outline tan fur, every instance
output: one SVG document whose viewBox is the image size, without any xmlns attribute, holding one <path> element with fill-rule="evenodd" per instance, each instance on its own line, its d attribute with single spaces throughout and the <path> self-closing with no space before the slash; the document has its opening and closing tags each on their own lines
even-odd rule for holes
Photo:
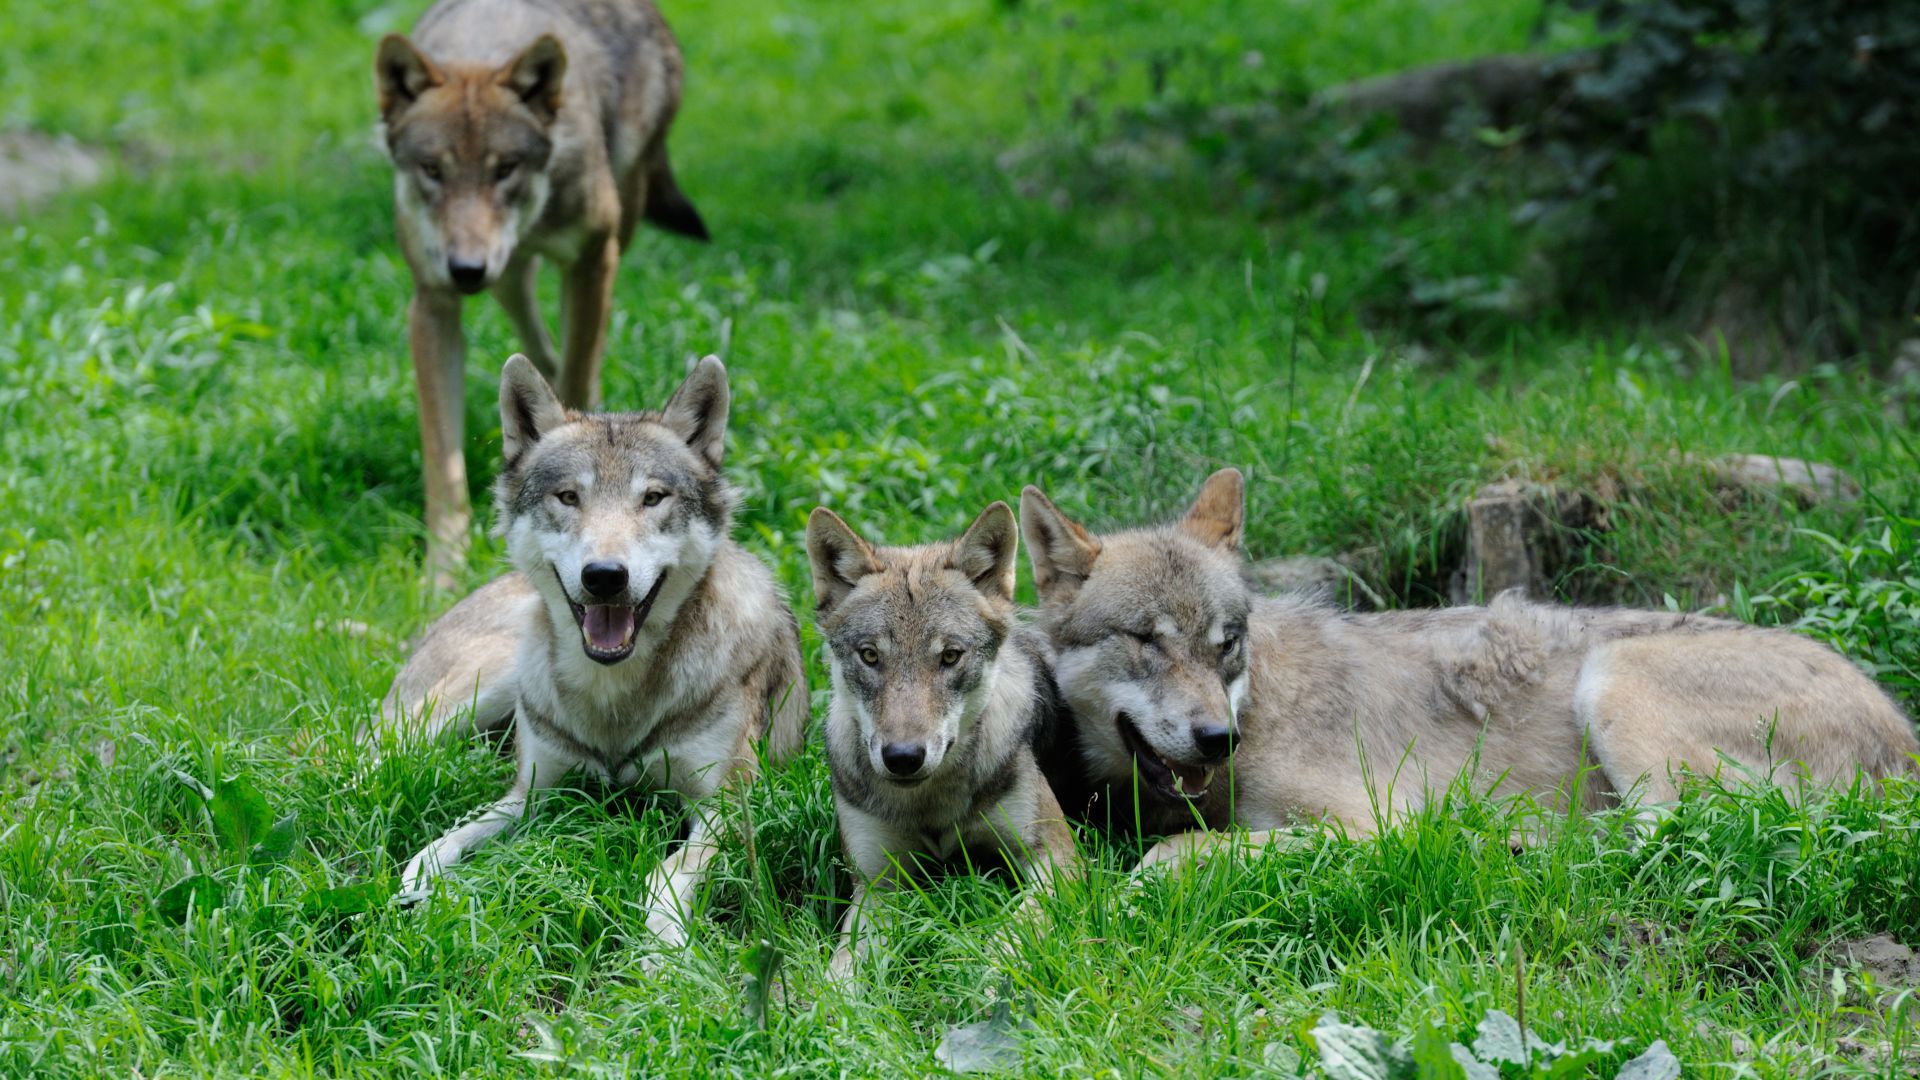
<svg viewBox="0 0 1920 1080">
<path fill-rule="evenodd" d="M 825 732 L 842 841 L 858 876 L 830 971 L 844 979 L 881 931 L 872 896 L 893 890 L 924 859 L 947 865 L 1000 858 L 1041 890 L 1076 864 L 1072 834 L 1035 757 L 1034 742 L 1050 728 L 1056 710 L 1043 640 L 1015 623 L 1014 592 L 1017 534 L 1011 509 L 996 501 L 957 541 L 904 548 L 871 546 L 826 508 L 817 508 L 809 519 L 808 542 L 818 603 L 817 626 L 827 646 L 834 690 Z M 918 750 L 923 757 L 888 757 L 901 750 Z"/>
<path fill-rule="evenodd" d="M 682 62 L 676 41 L 650 0 L 442 0 L 422 16 L 411 39 L 390 34 L 376 51 L 375 72 L 384 141 L 395 165 L 396 230 L 416 284 L 409 310 L 409 339 L 419 393 L 426 476 L 430 566 L 442 582 L 463 557 L 470 518 L 462 442 L 462 294 L 491 289 L 544 377 L 557 378 L 560 397 L 571 408 L 596 407 L 614 269 L 642 216 L 703 239 L 705 226 L 675 184 L 666 153 L 666 135 L 681 100 Z M 535 271 L 543 255 L 560 266 L 565 322 L 558 351 L 535 303 Z"/>
<path fill-rule="evenodd" d="M 1152 713 L 1135 724 L 1155 754 L 1190 770 L 1212 769 L 1209 794 L 1196 805 L 1161 805 L 1153 823 L 1169 832 L 1193 825 L 1269 830 L 1332 818 L 1358 834 L 1412 811 L 1463 775 L 1480 791 L 1529 794 L 1558 806 L 1610 807 L 1624 800 L 1672 801 L 1681 771 L 1786 784 L 1831 785 L 1911 771 L 1920 752 L 1912 724 L 1870 678 L 1841 656 L 1802 636 L 1705 617 L 1619 609 L 1568 609 L 1503 595 L 1488 606 L 1349 615 L 1301 598 L 1256 598 L 1241 578 L 1241 480 L 1227 469 L 1210 479 L 1193 509 L 1176 524 L 1095 537 L 1068 520 L 1034 487 L 1023 498 L 1022 515 L 1063 695 L 1072 710 L 1085 766 L 1122 785 L 1139 764 L 1116 725 L 1119 712 Z M 1199 759 L 1184 732 L 1225 713 L 1235 728 L 1231 758 L 1213 764 Z M 1187 836 L 1150 851 L 1147 863 L 1190 858 L 1211 842 Z M 1222 632 L 1245 626 L 1244 665 L 1221 657 Z M 1165 632 L 1150 645 L 1128 639 L 1122 630 L 1152 623 Z"/>
</svg>

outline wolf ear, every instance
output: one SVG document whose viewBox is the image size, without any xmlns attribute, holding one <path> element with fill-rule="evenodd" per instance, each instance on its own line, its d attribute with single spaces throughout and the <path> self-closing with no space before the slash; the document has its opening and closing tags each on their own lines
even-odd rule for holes
<svg viewBox="0 0 1920 1080">
<path fill-rule="evenodd" d="M 564 49 L 558 39 L 551 34 L 544 34 L 525 49 L 501 71 L 499 82 L 517 94 L 543 122 L 552 123 L 560 106 L 562 85 L 567 65 Z"/>
<path fill-rule="evenodd" d="M 1036 588 L 1043 601 L 1071 599 L 1088 576 L 1101 550 L 1100 544 L 1085 529 L 1062 514 L 1039 488 L 1030 485 L 1021 493 L 1020 526 L 1027 548 Z"/>
<path fill-rule="evenodd" d="M 1237 469 L 1229 467 L 1216 471 L 1204 483 L 1196 501 L 1179 523 L 1180 528 L 1194 538 L 1210 546 L 1237 550 L 1242 543 L 1244 518 L 1244 478 Z"/>
<path fill-rule="evenodd" d="M 984 510 L 954 546 L 951 562 L 954 567 L 967 576 L 981 592 L 990 596 L 1011 600 L 1015 591 L 1018 535 L 1013 512 L 1006 503 L 997 500 Z"/>
<path fill-rule="evenodd" d="M 502 371 L 499 400 L 504 458 L 509 469 L 544 435 L 567 421 L 566 411 L 549 385 L 526 355 L 515 353 L 506 363 Z"/>
<path fill-rule="evenodd" d="M 379 106 L 383 119 L 390 121 L 428 89 L 445 81 L 444 73 L 405 37 L 398 34 L 388 34 L 381 41 L 376 52 L 375 73 Z"/>
<path fill-rule="evenodd" d="M 717 468 L 721 463 L 724 453 L 724 436 L 728 418 L 730 398 L 726 369 L 718 357 L 710 355 L 700 360 L 669 400 L 662 413 L 661 422 L 681 436 L 689 446 Z"/>
<path fill-rule="evenodd" d="M 860 579 L 879 570 L 880 566 L 871 546 L 853 532 L 844 520 L 824 507 L 816 507 L 810 515 L 807 528 L 807 546 L 813 575 L 818 612 L 825 613 L 856 588 Z"/>
</svg>

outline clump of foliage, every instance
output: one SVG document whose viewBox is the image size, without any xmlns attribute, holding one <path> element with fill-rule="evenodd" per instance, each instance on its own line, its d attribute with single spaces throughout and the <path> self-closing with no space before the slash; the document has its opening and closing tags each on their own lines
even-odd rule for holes
<svg viewBox="0 0 1920 1080">
<path fill-rule="evenodd" d="M 1468 1080 L 1499 1080 L 1503 1077 L 1558 1077 L 1614 1075 L 1623 1080 L 1675 1080 L 1680 1074 L 1680 1065 L 1663 1040 L 1657 1040 L 1614 1072 L 1602 1070 L 1602 1063 L 1616 1056 L 1622 1041 L 1589 1038 L 1573 1043 L 1547 1041 L 1530 1032 L 1513 1017 L 1498 1009 L 1489 1011 L 1479 1025 L 1471 1046 L 1456 1042 L 1439 1029 L 1427 1024 L 1409 1038 L 1396 1041 L 1369 1026 L 1345 1024 L 1336 1014 L 1325 1014 L 1312 1032 L 1320 1057 L 1320 1068 L 1330 1080 L 1436 1080 L 1447 1077 Z"/>
<path fill-rule="evenodd" d="M 1910 136 L 1920 118 L 1920 5 L 1892 0 L 1563 0 L 1569 10 L 1593 16 L 1606 44 L 1562 59 L 1565 90 L 1538 121 L 1558 200 L 1591 226 L 1587 246 L 1619 293 L 1649 288 L 1670 295 L 1681 281 L 1708 293 L 1706 304 L 1735 293 L 1777 332 L 1830 349 L 1858 347 L 1873 337 L 1873 324 L 1911 314 L 1920 301 L 1920 144 Z"/>
<path fill-rule="evenodd" d="M 1774 617 L 1825 642 L 1867 666 L 1875 676 L 1911 701 L 1920 701 L 1920 519 L 1889 516 L 1877 532 L 1845 541 L 1810 529 L 1801 531 L 1831 550 L 1830 566 L 1794 573 L 1765 595 L 1739 599 L 1742 616 Z"/>
<path fill-rule="evenodd" d="M 1897 219 L 1910 231 L 1920 219 L 1920 146 L 1909 136 L 1920 116 L 1920 8 L 1902 0 L 1563 0 L 1572 11 L 1591 13 L 1602 32 L 1614 37 L 1595 53 L 1574 58 L 1585 69 L 1570 85 L 1583 147 L 1560 146 L 1571 177 L 1583 190 L 1598 190 L 1622 154 L 1647 154 L 1662 127 L 1680 118 L 1751 127 L 1754 137 L 1738 148 L 1747 181 L 1758 185 L 1817 184 L 1835 200 Z"/>
</svg>

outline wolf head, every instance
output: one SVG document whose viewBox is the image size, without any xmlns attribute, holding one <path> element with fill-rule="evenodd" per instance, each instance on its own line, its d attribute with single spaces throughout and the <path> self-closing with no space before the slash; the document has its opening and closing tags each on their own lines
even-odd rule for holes
<svg viewBox="0 0 1920 1080">
<path fill-rule="evenodd" d="M 395 168 L 395 191 L 400 227 L 413 238 L 422 264 L 415 268 L 429 283 L 474 294 L 497 282 L 523 231 L 539 220 L 551 189 L 547 171 L 567 63 L 560 41 L 544 34 L 501 67 L 437 64 L 401 35 L 387 35 L 377 50 L 375 72 L 385 143 Z"/>
<path fill-rule="evenodd" d="M 906 548 L 878 548 L 867 543 L 829 509 L 815 508 L 808 522 L 807 539 L 817 599 L 816 626 L 828 645 L 835 701 L 828 725 L 850 724 L 868 766 L 879 777 L 902 786 L 916 785 L 937 774 L 948 754 L 983 711 L 993 686 L 996 658 L 1013 625 L 1017 533 L 1011 508 L 995 501 L 957 541 Z"/>
<path fill-rule="evenodd" d="M 516 354 L 505 365 L 499 391 L 505 465 L 496 485 L 497 534 L 505 538 L 512 562 L 544 596 L 555 625 L 578 624 L 585 656 L 602 664 L 615 665 L 632 654 L 637 636 L 650 616 L 668 623 L 676 606 L 705 574 L 729 527 L 733 495 L 720 469 L 730 399 L 725 368 L 715 356 L 700 361 L 660 412 L 584 414 L 567 411 L 527 357 Z"/>
<path fill-rule="evenodd" d="M 1245 692 L 1248 661 L 1246 638 L 1252 595 L 1240 573 L 1244 483 L 1238 470 L 1224 469 L 1209 477 L 1193 507 L 1175 523 L 1096 538 L 1061 513 L 1037 487 L 1026 487 L 1021 501 L 1021 525 L 1041 602 L 1041 621 L 1058 652 L 1056 675 L 1063 698 L 1071 708 L 1088 765 L 1104 779 L 1123 780 L 1136 773 L 1148 791 L 1168 802 L 1197 802 L 1207 794 L 1215 768 L 1229 759 L 1237 733 L 1235 716 Z"/>
</svg>

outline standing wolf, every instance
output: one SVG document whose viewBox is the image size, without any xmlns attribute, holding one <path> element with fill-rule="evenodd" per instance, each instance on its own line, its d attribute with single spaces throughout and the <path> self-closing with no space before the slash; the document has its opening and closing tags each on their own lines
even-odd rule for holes
<svg viewBox="0 0 1920 1080">
<path fill-rule="evenodd" d="M 1590 808 L 1636 793 L 1654 802 L 1676 799 L 1675 770 L 1715 773 L 1724 758 L 1759 775 L 1827 784 L 1912 770 L 1919 750 L 1912 725 L 1871 680 L 1838 654 L 1801 636 L 1711 618 L 1620 609 L 1566 609 L 1503 595 L 1485 607 L 1347 615 L 1301 599 L 1258 599 L 1241 577 L 1242 478 L 1229 468 L 1210 476 L 1191 510 L 1175 524 L 1095 537 L 1063 515 L 1036 487 L 1023 492 L 1021 521 L 1063 697 L 1073 716 L 1079 759 L 1058 769 L 1128 793 L 1138 776 L 1143 829 L 1160 834 L 1202 825 L 1268 830 L 1306 819 L 1332 818 L 1361 833 L 1376 825 L 1374 807 L 1398 817 L 1470 769 L 1479 787 L 1568 800 L 1584 766 L 1599 766 L 1577 786 Z M 1181 858 L 1210 843 L 1193 832 L 1153 848 L 1145 863 Z M 1131 794 L 1121 794 L 1115 818 L 1132 816 Z"/>
<path fill-rule="evenodd" d="M 552 786 L 576 766 L 614 785 L 645 784 L 680 795 L 692 809 L 690 836 L 650 879 L 648 927 L 668 945 L 685 940 L 684 916 L 713 848 L 714 812 L 707 799 L 755 771 L 755 741 L 765 736 L 770 759 L 785 759 L 801 740 L 809 703 L 795 621 L 766 567 L 728 538 L 734 494 L 720 471 L 729 404 L 725 369 L 715 357 L 700 361 L 660 413 L 587 415 L 566 411 L 530 362 L 517 354 L 504 368 L 499 396 L 506 464 L 496 491 L 499 525 L 517 572 L 482 588 L 439 620 L 396 679 L 384 710 L 388 724 L 414 723 L 417 735 L 461 728 L 461 704 L 472 703 L 476 727 L 496 726 L 507 713 L 514 719 L 518 769 L 507 795 L 422 850 L 404 869 L 403 896 L 418 899 L 443 870 L 520 819 L 531 791 Z"/>
<path fill-rule="evenodd" d="M 1011 508 L 995 501 L 957 541 L 909 548 L 873 548 L 826 508 L 814 509 L 806 533 L 818 604 L 816 624 L 827 645 L 834 694 L 826 727 L 828 759 L 843 843 L 858 875 L 831 972 L 844 979 L 876 933 L 867 895 L 896 888 L 898 874 L 922 857 L 935 862 L 998 856 L 1038 886 L 1075 863 L 1072 835 L 1035 758 L 1035 742 L 1051 729 L 1058 706 L 1043 638 L 1015 623 L 1016 527 Z"/>
<path fill-rule="evenodd" d="M 430 568 L 442 580 L 464 554 L 470 516 L 463 449 L 461 298 L 491 288 L 543 376 L 558 379 L 560 399 L 572 409 L 596 407 L 614 270 L 640 219 L 704 241 L 706 228 L 675 182 L 667 157 L 666 134 L 681 100 L 682 62 L 676 41 L 650 0 L 441 0 L 419 20 L 412 39 L 390 34 L 378 46 L 375 73 L 384 142 L 393 163 L 397 232 L 416 285 L 409 312 L 409 339 L 416 375 L 425 465 Z M 542 255 L 561 266 L 564 348 L 557 353 L 536 305 L 535 271 Z"/>
</svg>

